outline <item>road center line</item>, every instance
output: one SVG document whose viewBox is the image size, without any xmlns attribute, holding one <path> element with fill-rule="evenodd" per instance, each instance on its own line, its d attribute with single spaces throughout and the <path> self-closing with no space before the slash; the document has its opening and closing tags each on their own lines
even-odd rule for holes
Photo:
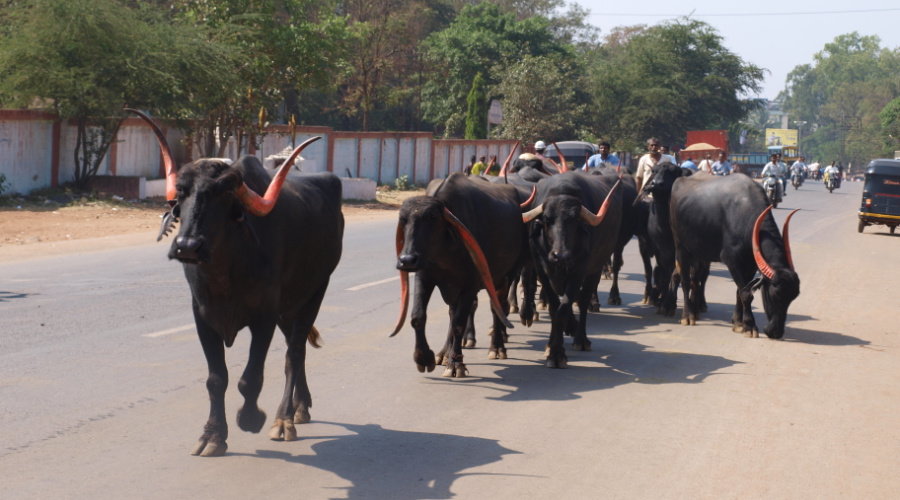
<svg viewBox="0 0 900 500">
<path fill-rule="evenodd" d="M 375 286 L 394 281 L 399 279 L 399 275 L 394 277 L 359 285 L 346 289 L 346 291 L 356 291 Z"/>
<path fill-rule="evenodd" d="M 155 338 L 176 333 L 178 333 L 195 329 L 195 323 L 185 325 L 165 330 L 144 334 L 142 336 L 150 338 Z"/>
</svg>

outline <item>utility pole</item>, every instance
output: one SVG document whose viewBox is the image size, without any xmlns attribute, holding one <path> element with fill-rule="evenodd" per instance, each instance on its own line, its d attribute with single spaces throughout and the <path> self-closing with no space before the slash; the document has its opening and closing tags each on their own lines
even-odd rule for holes
<svg viewBox="0 0 900 500">
<path fill-rule="evenodd" d="M 802 131 L 802 127 L 806 125 L 808 121 L 797 120 L 793 122 L 798 128 L 798 145 L 797 143 L 798 151 L 798 156 L 804 156 L 802 152 L 801 145 Z"/>
</svg>

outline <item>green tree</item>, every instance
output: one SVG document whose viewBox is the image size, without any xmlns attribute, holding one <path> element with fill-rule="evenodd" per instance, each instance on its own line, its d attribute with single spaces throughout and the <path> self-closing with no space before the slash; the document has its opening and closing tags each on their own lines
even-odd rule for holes
<svg viewBox="0 0 900 500">
<path fill-rule="evenodd" d="M 900 148 L 900 96 L 891 101 L 880 111 L 879 116 L 884 144 L 885 153 L 889 153 Z"/>
<path fill-rule="evenodd" d="M 201 98 L 191 101 L 181 114 L 195 119 L 194 138 L 205 156 L 221 156 L 229 138 L 236 137 L 241 149 L 271 120 L 285 121 L 287 117 L 276 114 L 285 99 L 295 103 L 297 92 L 313 87 L 324 87 L 330 83 L 329 76 L 334 68 L 344 60 L 344 41 L 347 34 L 344 17 L 333 15 L 334 3 L 309 0 L 177 0 L 173 2 L 178 19 L 204 30 L 210 42 L 227 46 L 235 56 L 230 62 L 229 75 L 214 89 L 209 89 Z"/>
<path fill-rule="evenodd" d="M 467 97 L 468 109 L 466 119 L 466 126 L 465 139 L 483 139 L 487 138 L 487 112 L 488 110 L 487 97 L 485 93 L 483 73 L 478 72 L 473 80 L 472 87 Z"/>
<path fill-rule="evenodd" d="M 697 20 L 683 18 L 650 27 L 634 27 L 615 30 L 606 38 L 604 46 L 592 55 L 590 78 L 595 110 L 592 127 L 598 134 L 611 138 L 624 147 L 641 149 L 647 138 L 653 136 L 669 142 L 682 142 L 688 130 L 727 128 L 728 124 L 741 120 L 757 104 L 743 96 L 759 91 L 763 75 L 762 69 L 743 60 L 722 45 L 723 39 L 711 25 Z"/>
<path fill-rule="evenodd" d="M 507 67 L 501 74 L 502 81 L 496 88 L 498 94 L 502 96 L 504 111 L 503 122 L 498 135 L 503 138 L 520 139 L 527 145 L 537 140 L 552 141 L 580 138 L 579 125 L 585 121 L 587 97 L 579 95 L 578 90 L 580 70 L 572 64 L 566 65 L 557 58 L 528 56 Z"/>
<path fill-rule="evenodd" d="M 428 66 L 427 81 L 423 88 L 423 106 L 425 118 L 443 129 L 444 136 L 459 136 L 463 134 L 466 111 L 466 98 L 475 75 L 481 71 L 484 75 L 487 87 L 491 88 L 499 82 L 498 76 L 507 66 L 528 56 L 558 55 L 564 57 L 574 57 L 573 47 L 557 40 L 550 28 L 549 20 L 540 16 L 530 17 L 517 22 L 514 14 L 504 12 L 495 4 L 485 2 L 478 5 L 466 5 L 449 27 L 428 37 L 422 44 L 423 55 Z"/>
<path fill-rule="evenodd" d="M 804 138 L 804 150 L 817 159 L 824 161 L 838 160 L 848 165 L 863 167 L 872 157 L 886 154 L 880 114 L 900 92 L 900 49 L 881 48 L 878 36 L 862 36 L 854 32 L 838 36 L 813 57 L 812 64 L 798 66 L 788 75 L 785 92 L 785 110 L 791 114 L 792 120 L 806 120 L 813 132 Z"/>
<path fill-rule="evenodd" d="M 223 55 L 190 30 L 170 23 L 164 12 L 144 2 L 132 9 L 114 0 L 33 0 L 9 3 L 0 21 L 3 25 L 0 47 L 0 105 L 49 108 L 58 113 L 61 119 L 74 121 L 76 125 L 75 168 L 72 180 L 77 187 L 84 188 L 97 172 L 121 124 L 124 106 L 170 110 L 177 108 L 190 97 L 189 93 L 210 84 L 218 68 L 208 57 Z"/>
</svg>

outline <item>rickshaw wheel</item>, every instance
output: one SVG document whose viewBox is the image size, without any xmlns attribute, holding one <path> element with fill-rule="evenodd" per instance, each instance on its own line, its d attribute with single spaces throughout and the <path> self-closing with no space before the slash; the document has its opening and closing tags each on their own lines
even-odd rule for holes
<svg viewBox="0 0 900 500">
<path fill-rule="evenodd" d="M 890 226 L 889 230 L 891 235 L 895 233 L 896 226 Z"/>
<path fill-rule="evenodd" d="M 859 220 L 858 227 L 858 231 L 859 233 L 863 233 L 863 231 L 866 225 L 864 221 L 863 220 Z"/>
</svg>

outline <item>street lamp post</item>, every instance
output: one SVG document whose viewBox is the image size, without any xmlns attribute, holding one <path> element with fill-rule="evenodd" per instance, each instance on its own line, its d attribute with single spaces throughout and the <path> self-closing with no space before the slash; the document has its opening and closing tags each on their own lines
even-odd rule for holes
<svg viewBox="0 0 900 500">
<path fill-rule="evenodd" d="M 798 126 L 798 156 L 803 156 L 802 154 L 801 147 L 802 127 L 806 125 L 808 121 L 796 120 L 798 121 L 793 121 L 794 124 Z"/>
</svg>

